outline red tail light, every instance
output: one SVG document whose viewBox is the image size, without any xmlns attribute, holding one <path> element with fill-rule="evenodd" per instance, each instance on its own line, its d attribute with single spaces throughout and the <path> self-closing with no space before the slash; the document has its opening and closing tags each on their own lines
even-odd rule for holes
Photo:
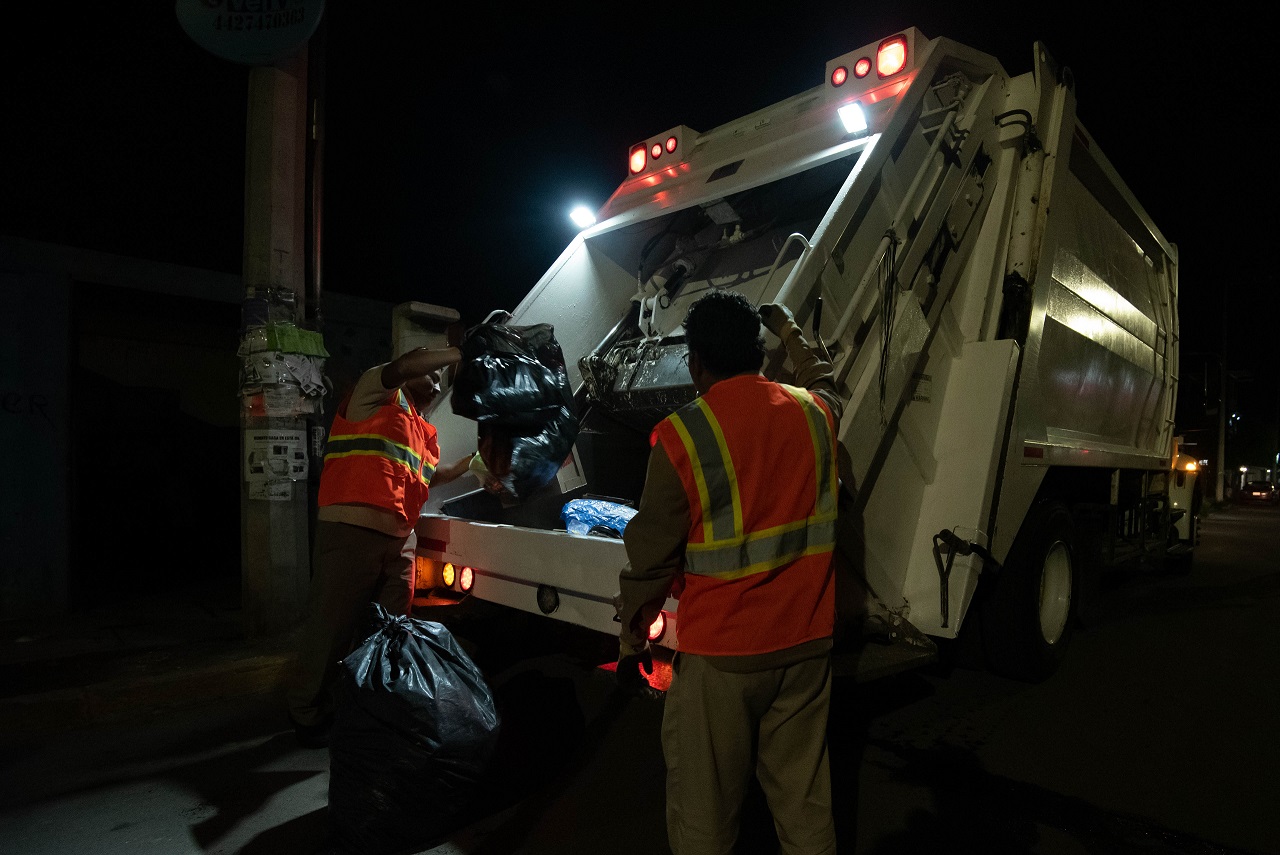
<svg viewBox="0 0 1280 855">
<path fill-rule="evenodd" d="M 473 586 L 474 580 L 474 570 L 468 566 L 463 566 L 459 574 L 459 586 L 463 592 L 469 592 Z"/>
<path fill-rule="evenodd" d="M 899 72 L 907 65 L 907 41 L 905 36 L 898 35 L 884 41 L 878 46 L 876 64 L 878 76 L 882 78 L 890 76 Z"/>
<path fill-rule="evenodd" d="M 633 148 L 629 155 L 629 169 L 632 174 L 638 174 L 644 170 L 647 160 L 647 153 L 645 145 L 641 144 Z"/>
<path fill-rule="evenodd" d="M 666 628 L 666 617 L 665 612 L 659 612 L 658 616 L 651 624 L 648 630 L 648 641 L 655 642 L 662 638 Z"/>
</svg>

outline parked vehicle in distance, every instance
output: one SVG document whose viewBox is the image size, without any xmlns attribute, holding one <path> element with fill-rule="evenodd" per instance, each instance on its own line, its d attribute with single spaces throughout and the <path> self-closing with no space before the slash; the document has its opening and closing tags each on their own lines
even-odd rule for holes
<svg viewBox="0 0 1280 855">
<path fill-rule="evenodd" d="M 1280 500 L 1280 491 L 1275 484 L 1267 481 L 1249 481 L 1241 489 L 1238 494 L 1240 501 L 1244 503 L 1258 503 L 1273 504 Z"/>
</svg>

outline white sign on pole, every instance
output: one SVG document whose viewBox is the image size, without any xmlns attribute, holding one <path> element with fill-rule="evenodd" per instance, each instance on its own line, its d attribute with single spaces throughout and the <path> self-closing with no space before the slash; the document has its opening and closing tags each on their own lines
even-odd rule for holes
<svg viewBox="0 0 1280 855">
<path fill-rule="evenodd" d="M 324 0 L 176 0 L 175 10 L 179 23 L 190 38 L 207 51 L 224 59 L 247 65 L 269 65 L 295 55 L 314 34 L 324 10 Z"/>
</svg>

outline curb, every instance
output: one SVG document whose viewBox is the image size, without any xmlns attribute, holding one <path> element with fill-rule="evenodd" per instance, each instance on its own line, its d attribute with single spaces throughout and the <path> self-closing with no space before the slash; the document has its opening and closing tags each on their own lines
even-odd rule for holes
<svg viewBox="0 0 1280 855">
<path fill-rule="evenodd" d="M 10 735 L 46 733 L 82 727 L 143 719 L 171 711 L 199 706 L 213 700 L 279 691 L 292 657 L 287 651 L 256 652 L 239 649 L 214 660 L 184 664 L 175 660 L 167 669 L 106 680 L 89 685 L 0 698 L 0 731 Z"/>
</svg>

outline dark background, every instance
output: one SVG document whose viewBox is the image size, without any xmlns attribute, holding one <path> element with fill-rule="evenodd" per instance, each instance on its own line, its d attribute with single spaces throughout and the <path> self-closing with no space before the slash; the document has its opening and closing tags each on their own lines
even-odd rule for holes
<svg viewBox="0 0 1280 855">
<path fill-rule="evenodd" d="M 626 150 L 632 143 L 680 123 L 702 132 L 821 83 L 827 59 L 912 25 L 929 37 L 946 36 L 995 55 L 1011 75 L 1028 71 L 1037 39 L 1074 75 L 1081 119 L 1180 255 L 1183 373 L 1178 429 L 1193 432 L 1216 423 L 1219 368 L 1226 359 L 1229 412 L 1240 413 L 1233 444 L 1246 463 L 1270 466 L 1276 449 L 1275 284 L 1267 265 L 1274 217 L 1258 202 L 1273 186 L 1266 118 L 1272 58 L 1259 44 L 1276 15 L 1122 4 L 935 3 L 611 4 L 580 14 L 543 5 L 442 7 L 330 0 L 311 48 L 323 56 L 324 152 L 323 280 L 327 290 L 397 302 L 419 300 L 458 308 L 468 325 L 495 308 L 513 308 L 575 234 L 566 212 L 575 201 L 598 207 L 624 178 Z M 246 67 L 208 54 L 183 33 L 170 2 L 30 7 L 1 27 L 3 176 L 0 233 L 235 274 L 242 268 Z"/>
</svg>

